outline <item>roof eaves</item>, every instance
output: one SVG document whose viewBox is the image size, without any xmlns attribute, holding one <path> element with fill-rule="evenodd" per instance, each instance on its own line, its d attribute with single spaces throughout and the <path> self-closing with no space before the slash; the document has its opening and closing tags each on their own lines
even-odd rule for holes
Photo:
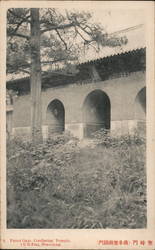
<svg viewBox="0 0 155 250">
<path fill-rule="evenodd" d="M 101 56 L 101 57 L 90 60 L 88 60 L 84 62 L 79 63 L 78 65 L 82 65 L 95 62 L 95 61 L 99 61 L 105 59 L 105 58 L 109 58 L 115 56 L 126 54 L 128 54 L 128 53 L 143 49 L 144 49 L 147 47 L 145 46 L 137 48 L 134 49 L 130 49 L 122 52 L 117 52 L 109 55 Z"/>
<path fill-rule="evenodd" d="M 114 56 L 117 56 L 130 53 L 131 52 L 135 52 L 139 50 L 144 49 L 147 47 L 145 46 L 140 46 L 142 47 L 127 50 L 122 52 L 116 52 L 112 54 L 104 56 L 99 57 L 91 60 L 88 60 L 84 62 L 79 63 L 76 65 L 84 65 L 89 64 L 100 61 L 106 58 L 110 58 Z M 31 78 L 28 76 L 20 78 L 17 79 L 9 80 L 7 82 L 13 83 L 16 82 L 23 80 L 28 80 Z M 43 78 L 46 76 L 44 75 L 41 77 Z M 48 72 L 47 73 L 48 75 Z M 52 72 L 51 73 L 52 75 Z"/>
</svg>

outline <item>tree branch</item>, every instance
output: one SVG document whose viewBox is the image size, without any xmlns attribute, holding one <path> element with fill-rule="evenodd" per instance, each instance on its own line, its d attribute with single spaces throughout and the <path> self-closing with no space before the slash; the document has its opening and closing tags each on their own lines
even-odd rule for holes
<svg viewBox="0 0 155 250">
<path fill-rule="evenodd" d="M 68 58 L 61 58 L 63 59 L 58 59 L 51 61 L 41 61 L 41 64 L 49 64 L 47 63 L 53 64 L 57 62 L 64 61 Z"/>
<path fill-rule="evenodd" d="M 98 54 L 99 51 L 99 47 L 98 49 L 90 43 L 89 42 L 89 46 L 91 46 Z M 93 41 L 92 40 L 92 42 L 93 42 Z"/>
<path fill-rule="evenodd" d="M 23 38 L 29 40 L 31 38 L 28 36 L 23 34 L 17 33 L 12 32 L 14 33 L 11 32 L 10 34 L 8 31 L 8 36 L 13 36 L 11 37 L 15 36 Z"/>
<path fill-rule="evenodd" d="M 22 72 L 29 74 L 31 73 L 27 70 L 19 68 L 21 69 L 18 69 Z"/>
<path fill-rule="evenodd" d="M 22 68 L 18 68 L 18 70 L 16 69 L 9 70 L 8 68 L 7 73 L 12 73 L 10 74 L 20 71 L 18 72 L 23 72 L 29 74 L 31 73 L 29 71 Z"/>
<path fill-rule="evenodd" d="M 60 25 L 55 25 L 50 27 L 43 30 L 41 30 L 41 34 L 47 32 L 48 31 L 57 30 L 61 30 L 66 28 L 70 28 L 75 26 L 75 24 L 73 21 L 72 23 Z"/>
<path fill-rule="evenodd" d="M 67 49 L 67 45 L 63 38 L 61 36 L 58 30 L 57 29 L 55 30 L 58 36 L 63 43 L 65 47 L 66 51 Z"/>
<path fill-rule="evenodd" d="M 85 39 L 83 35 L 78 31 L 77 27 L 75 27 L 75 30 L 85 42 L 86 44 L 87 42 L 87 44 L 91 42 L 91 40 L 89 40 Z"/>
<path fill-rule="evenodd" d="M 14 17 L 22 19 L 22 22 L 27 22 L 25 23 L 29 22 L 30 24 L 30 20 L 28 20 L 30 17 L 30 15 L 26 16 L 27 17 L 23 17 L 20 15 L 16 15 L 18 14 L 14 12 L 10 9 L 8 9 L 8 13 L 9 11 L 11 15 L 12 14 Z M 28 12 L 30 10 L 27 10 L 27 14 Z"/>
<path fill-rule="evenodd" d="M 89 25 L 85 25 L 85 27 L 82 27 L 79 23 L 79 28 L 80 28 L 90 36 L 91 34 L 92 32 L 93 34 L 93 30 Z M 86 30 L 87 29 L 91 30 L 90 31 L 90 32 Z"/>
<path fill-rule="evenodd" d="M 22 22 L 19 22 L 13 32 L 14 35 L 16 33 L 23 22 L 23 20 L 20 21 Z"/>
<path fill-rule="evenodd" d="M 87 25 L 84 27 L 82 27 L 79 23 L 78 27 L 84 32 L 88 35 L 91 36 L 91 32 L 94 32 L 90 29 L 92 28 Z M 88 28 L 92 31 L 90 32 L 89 32 L 85 29 Z"/>
</svg>

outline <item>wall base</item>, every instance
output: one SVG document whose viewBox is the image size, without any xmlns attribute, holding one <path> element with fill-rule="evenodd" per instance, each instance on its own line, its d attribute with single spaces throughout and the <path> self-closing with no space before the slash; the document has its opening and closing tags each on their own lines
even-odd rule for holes
<svg viewBox="0 0 155 250">
<path fill-rule="evenodd" d="M 71 132 L 72 135 L 80 139 L 84 138 L 83 137 L 83 123 L 68 123 L 70 124 L 65 124 L 65 130 L 66 130 L 70 132 Z"/>
<path fill-rule="evenodd" d="M 128 134 L 132 134 L 136 131 L 135 130 L 139 133 L 141 133 L 145 134 L 146 132 L 146 124 L 145 120 L 125 120 L 123 121 L 111 121 L 111 127 L 110 131 L 111 135 L 119 136 L 121 135 Z M 84 124 L 82 123 L 67 123 L 69 124 L 65 124 L 65 131 L 67 131 L 71 132 L 72 135 L 80 139 L 80 140 L 83 139 L 84 135 Z M 16 136 L 24 138 L 29 140 L 31 135 L 31 128 L 29 127 L 15 127 L 17 128 L 13 128 L 12 133 L 13 131 L 13 136 Z M 46 141 L 48 137 L 48 127 L 47 125 L 43 125 L 42 128 L 43 140 Z"/>
<path fill-rule="evenodd" d="M 118 135 L 131 134 L 135 133 L 136 130 L 138 133 L 142 133 L 142 131 L 145 135 L 146 129 L 146 121 L 144 120 L 125 120 L 121 121 L 111 121 L 111 134 L 116 135 Z"/>
</svg>

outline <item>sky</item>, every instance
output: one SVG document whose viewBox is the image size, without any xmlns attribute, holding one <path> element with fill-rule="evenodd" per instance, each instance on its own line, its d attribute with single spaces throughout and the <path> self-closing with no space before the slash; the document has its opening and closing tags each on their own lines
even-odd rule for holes
<svg viewBox="0 0 155 250">
<path fill-rule="evenodd" d="M 145 23 L 144 12 L 140 10 L 108 10 L 106 11 L 98 10 L 93 12 L 94 20 L 101 23 L 106 29 L 109 33 L 120 30 L 121 29 L 128 28 L 136 25 Z"/>
<path fill-rule="evenodd" d="M 146 22 L 146 18 L 147 14 L 145 11 L 145 6 L 138 4 L 137 5 L 130 2 L 126 4 L 126 3 L 122 4 L 121 2 L 117 1 L 117 3 L 112 1 L 111 2 L 103 1 L 59 1 L 52 7 L 57 7 L 64 11 L 64 9 L 71 10 L 88 11 L 92 13 L 94 21 L 101 24 L 104 28 L 105 27 L 107 32 L 109 33 L 134 26 L 140 24 L 145 24 Z"/>
</svg>

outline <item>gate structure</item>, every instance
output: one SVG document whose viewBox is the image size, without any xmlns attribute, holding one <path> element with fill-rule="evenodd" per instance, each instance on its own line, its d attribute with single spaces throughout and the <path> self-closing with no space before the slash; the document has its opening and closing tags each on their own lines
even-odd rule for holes
<svg viewBox="0 0 155 250">
<path fill-rule="evenodd" d="M 112 133 L 122 134 L 131 133 L 135 128 L 139 128 L 145 126 L 146 114 L 146 84 L 145 73 L 146 59 L 145 34 L 143 25 L 140 25 L 118 32 L 117 35 L 126 36 L 128 40 L 127 44 L 120 48 L 104 48 L 97 54 L 90 53 L 80 59 L 77 66 L 77 70 L 74 75 L 63 74 L 62 70 L 55 72 L 47 72 L 42 78 L 42 92 L 41 96 L 42 100 L 42 129 L 44 140 L 53 132 L 61 132 L 68 130 L 75 136 L 81 139 L 85 137 L 91 137 L 92 133 L 102 128 L 108 130 Z M 11 80 L 7 82 L 7 88 L 12 89 L 18 92 L 18 96 L 13 105 L 13 133 L 19 135 L 30 133 L 31 108 L 30 93 L 30 81 L 29 77 Z"/>
<path fill-rule="evenodd" d="M 91 137 L 92 134 L 97 131 L 101 129 L 104 129 L 109 130 L 110 128 L 110 102 L 109 98 L 106 93 L 100 90 L 94 90 L 87 96 L 84 102 L 83 109 L 83 113 L 84 133 L 84 137 Z"/>
</svg>

